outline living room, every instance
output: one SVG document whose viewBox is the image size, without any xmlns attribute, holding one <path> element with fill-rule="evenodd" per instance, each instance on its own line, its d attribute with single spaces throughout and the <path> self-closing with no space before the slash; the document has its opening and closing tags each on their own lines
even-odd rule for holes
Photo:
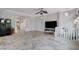
<svg viewBox="0 0 79 59">
<path fill-rule="evenodd" d="M 79 36 L 78 35 L 78 22 L 79 16 L 78 18 L 79 13 L 79 9 L 77 8 L 1 8 L 0 11 L 0 25 L 1 23 L 0 28 L 1 31 L 0 36 L 1 34 L 0 41 L 0 49 L 25 49 L 23 50 L 32 49 L 32 50 L 39 49 L 37 50 L 42 49 L 40 50 L 45 49 L 49 49 L 47 50 L 52 49 L 79 49 L 79 47 L 76 47 L 74 48 L 75 45 L 77 44 Z M 74 41 L 75 39 L 74 45 L 72 45 L 72 40 Z M 61 43 L 64 42 L 66 43 Z M 70 45 L 68 45 L 69 43 Z M 71 47 L 69 46 L 73 46 Z"/>
</svg>

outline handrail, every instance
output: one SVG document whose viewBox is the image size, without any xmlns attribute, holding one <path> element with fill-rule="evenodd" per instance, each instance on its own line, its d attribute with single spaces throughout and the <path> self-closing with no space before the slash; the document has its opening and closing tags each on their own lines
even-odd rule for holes
<svg viewBox="0 0 79 59">
<path fill-rule="evenodd" d="M 55 30 L 55 38 L 58 39 L 71 40 L 78 40 L 79 36 L 79 33 L 78 35 L 79 31 L 77 27 L 77 29 L 73 28 L 64 28 L 56 27 Z"/>
</svg>

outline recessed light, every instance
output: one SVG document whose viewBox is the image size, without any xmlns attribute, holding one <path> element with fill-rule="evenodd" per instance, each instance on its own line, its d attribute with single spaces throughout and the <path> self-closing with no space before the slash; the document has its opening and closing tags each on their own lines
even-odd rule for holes
<svg viewBox="0 0 79 59">
<path fill-rule="evenodd" d="M 65 16 L 68 16 L 68 12 L 65 12 Z"/>
<path fill-rule="evenodd" d="M 79 21 L 77 20 L 75 20 L 74 23 L 75 24 Z"/>
</svg>

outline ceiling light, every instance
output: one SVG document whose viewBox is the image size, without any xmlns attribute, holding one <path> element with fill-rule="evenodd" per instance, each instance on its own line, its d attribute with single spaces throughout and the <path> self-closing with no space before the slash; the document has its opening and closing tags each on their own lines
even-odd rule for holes
<svg viewBox="0 0 79 59">
<path fill-rule="evenodd" d="M 75 24 L 79 21 L 77 20 L 75 20 L 74 23 Z"/>
<path fill-rule="evenodd" d="M 65 16 L 68 16 L 68 12 L 65 12 Z"/>
</svg>

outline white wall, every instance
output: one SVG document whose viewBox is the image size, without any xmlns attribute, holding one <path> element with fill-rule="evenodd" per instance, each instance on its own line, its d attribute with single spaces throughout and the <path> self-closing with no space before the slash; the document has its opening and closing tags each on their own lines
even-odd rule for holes
<svg viewBox="0 0 79 59">
<path fill-rule="evenodd" d="M 16 14 L 14 13 L 12 13 L 6 10 L 2 11 L 2 13 L 0 17 L 6 19 L 4 18 L 11 19 L 11 23 L 13 28 L 15 27 L 15 23 L 16 17 L 15 19 Z"/>
<path fill-rule="evenodd" d="M 0 17 L 7 18 L 13 19 L 12 20 L 12 27 L 14 28 L 15 27 L 15 23 L 16 19 L 15 16 L 23 16 L 26 18 L 22 20 L 24 20 L 24 22 L 20 25 L 22 26 L 20 26 L 22 30 L 29 31 L 44 31 L 45 27 L 45 21 L 54 21 L 58 20 L 57 14 L 48 14 L 44 16 L 33 16 L 23 15 L 23 14 L 12 11 L 6 11 L 8 10 L 4 11 L 1 13 L 0 12 Z M 73 11 L 69 11 L 69 15 L 67 16 L 64 15 L 64 12 L 60 13 L 59 14 L 59 26 L 62 27 L 73 27 L 73 24 L 75 12 Z M 41 17 L 42 17 L 42 18 L 41 19 Z"/>
<path fill-rule="evenodd" d="M 36 31 L 44 31 L 44 27 L 45 23 L 44 25 L 44 19 L 40 16 L 36 16 L 34 20 L 35 27 L 34 25 L 34 27 Z"/>
<path fill-rule="evenodd" d="M 3 18 L 11 19 L 12 21 L 12 27 L 15 28 L 16 24 L 15 25 L 16 21 L 17 18 L 16 17 L 20 16 L 24 16 L 26 18 L 22 20 L 24 20 L 24 22 L 20 25 L 22 26 L 20 26 L 22 30 L 28 31 L 30 31 L 34 30 L 34 20 L 33 22 L 34 18 L 35 17 L 25 15 L 24 13 L 24 15 L 20 13 L 17 13 L 13 11 L 5 10 L 4 12 L 3 10 L 1 14 L 0 12 L 0 17 Z M 27 30 L 25 30 L 25 29 L 26 29 Z"/>
<path fill-rule="evenodd" d="M 25 22 L 22 23 L 20 27 L 21 27 L 22 30 L 29 31 L 44 31 L 45 27 L 45 21 L 56 21 L 57 19 L 57 14 L 50 14 L 43 16 L 30 16 L 24 15 L 20 13 L 19 13 L 12 11 L 6 10 L 2 12 L 0 17 L 4 18 L 8 18 L 12 20 L 12 27 L 15 28 L 15 24 L 16 18 L 14 17 L 19 16 L 24 16 L 26 18 L 22 20 Z"/>
<path fill-rule="evenodd" d="M 56 21 L 57 19 L 57 14 L 47 14 L 49 15 L 38 16 L 37 15 L 33 21 L 34 21 L 34 29 L 37 31 L 44 31 L 45 27 L 45 21 Z"/>
<path fill-rule="evenodd" d="M 74 26 L 74 23 L 73 23 L 75 19 L 75 11 L 73 10 L 68 12 L 68 16 L 65 16 L 65 12 L 59 13 L 59 25 L 60 27 L 64 27 L 69 28 Z"/>
<path fill-rule="evenodd" d="M 35 25 L 36 25 L 34 17 L 25 17 L 27 18 L 23 20 L 26 20 L 23 22 L 27 22 L 25 23 L 26 27 L 25 25 L 25 31 L 31 31 L 35 30 Z M 24 26 L 24 25 L 23 24 L 23 26 Z"/>
<path fill-rule="evenodd" d="M 77 19 L 74 20 L 77 20 L 76 25 L 76 26 L 79 30 L 79 17 L 78 15 Z"/>
<path fill-rule="evenodd" d="M 45 21 L 57 21 L 58 20 L 57 15 L 57 13 L 53 14 L 49 14 L 45 16 Z"/>
</svg>

